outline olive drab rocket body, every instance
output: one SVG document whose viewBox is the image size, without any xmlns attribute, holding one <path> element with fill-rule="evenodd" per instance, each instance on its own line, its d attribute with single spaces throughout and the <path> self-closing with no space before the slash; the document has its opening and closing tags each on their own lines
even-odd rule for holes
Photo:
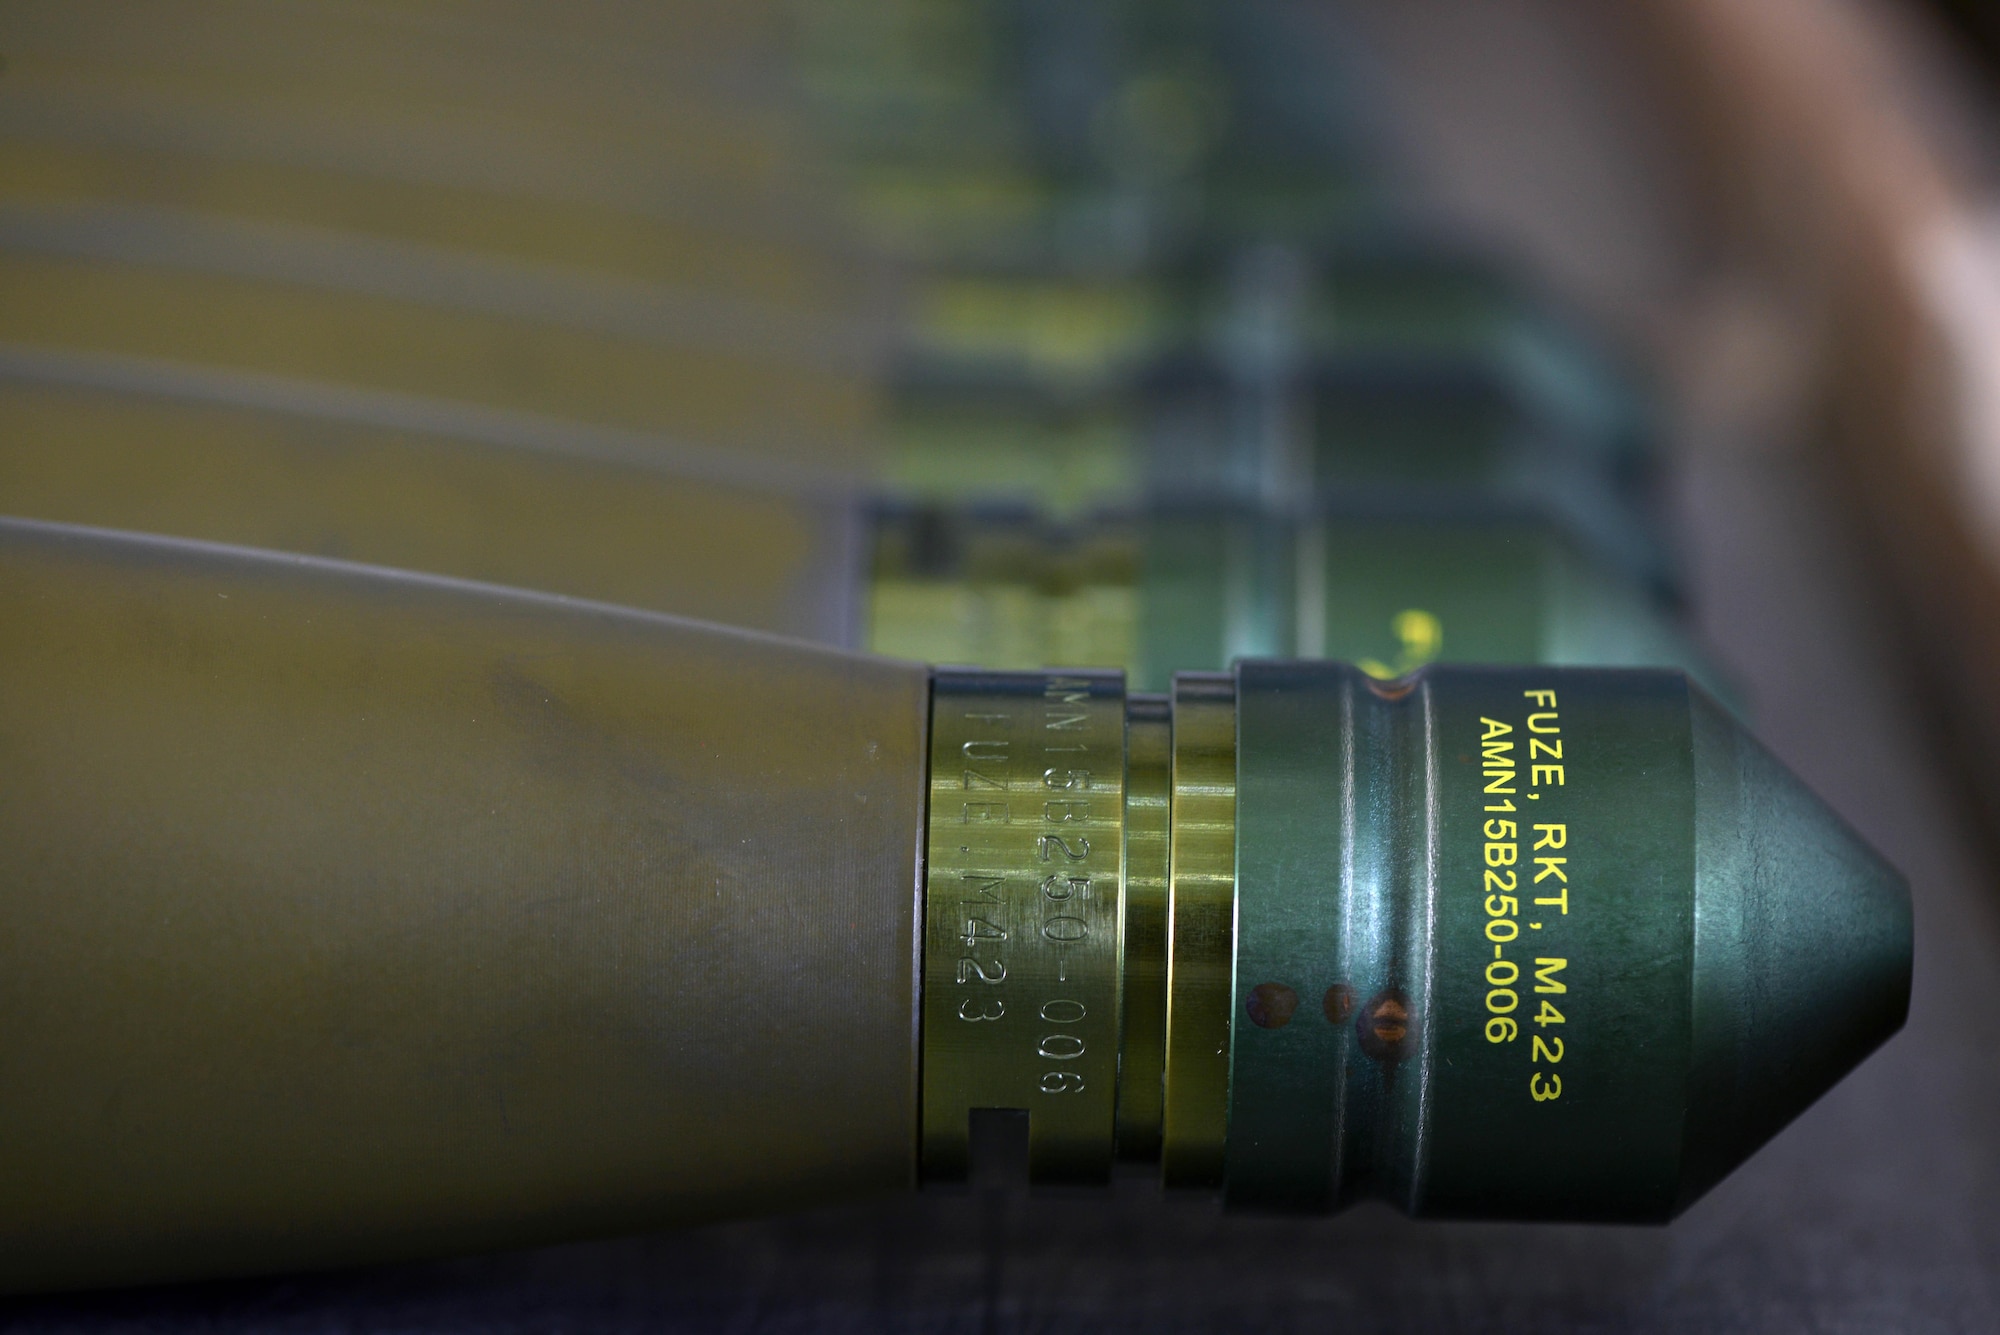
<svg viewBox="0 0 2000 1335">
<path fill-rule="evenodd" d="M 135 1282 L 435 1254 L 757 1211 L 902 1187 L 911 1181 L 916 1112 L 914 924 L 928 678 L 923 668 L 572 600 L 221 547 L 1 521 L 0 745 L 11 778 L 0 816 L 0 911 L 6 922 L 0 1069 L 15 1092 L 0 1113 L 0 1288 Z"/>
<path fill-rule="evenodd" d="M 1391 683 L 1338 664 L 1247 660 L 1230 673 L 1178 674 L 1164 698 L 1130 694 L 1120 672 L 938 670 L 575 600 L 208 543 L 0 520 L 0 730 L 11 799 L 0 811 L 0 973 L 12 1002 L 0 1010 L 0 1283 L 11 1289 L 122 1283 L 426 1255 L 771 1210 L 962 1176 L 969 1119 L 988 1107 L 1026 1111 L 1034 1181 L 1098 1183 L 1121 1156 L 1245 1208 L 1326 1209 L 1371 1196 L 1423 1215 L 1663 1220 L 1739 1162 L 1902 1023 L 1909 985 L 1910 911 L 1901 879 L 1677 671 L 1433 666 Z"/>
</svg>

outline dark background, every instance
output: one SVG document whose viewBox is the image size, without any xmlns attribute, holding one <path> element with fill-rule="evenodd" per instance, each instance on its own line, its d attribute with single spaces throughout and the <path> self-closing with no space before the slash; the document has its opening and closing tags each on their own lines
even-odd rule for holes
<svg viewBox="0 0 2000 1335">
<path fill-rule="evenodd" d="M 1986 0 L 1923 0 L 1923 6 L 1940 16 L 1953 35 L 1966 49 L 1977 57 L 1989 79 L 2000 72 L 2000 9 Z"/>
</svg>

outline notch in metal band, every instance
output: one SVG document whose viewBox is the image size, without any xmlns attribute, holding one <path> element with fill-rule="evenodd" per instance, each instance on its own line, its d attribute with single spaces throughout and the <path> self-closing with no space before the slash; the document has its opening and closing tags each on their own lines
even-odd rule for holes
<svg viewBox="0 0 2000 1335">
<path fill-rule="evenodd" d="M 934 678 L 925 909 L 921 1171 L 927 1181 L 962 1181 L 968 1175 L 969 1120 L 973 1109 L 1023 1109 L 1029 1116 L 1029 1175 L 1035 1184 L 1107 1182 L 1112 1162 L 1121 1023 L 1121 889 L 1124 879 L 1125 695 L 1122 673 L 939 671 Z"/>
</svg>

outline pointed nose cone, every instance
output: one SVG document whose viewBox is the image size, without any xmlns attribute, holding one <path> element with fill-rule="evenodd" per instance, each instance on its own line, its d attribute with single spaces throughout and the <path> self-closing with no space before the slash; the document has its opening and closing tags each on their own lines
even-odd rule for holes
<svg viewBox="0 0 2000 1335">
<path fill-rule="evenodd" d="M 1859 836 L 1710 699 L 1695 690 L 1696 871 L 1692 1073 L 1684 1145 L 1681 1204 L 1686 1205 L 1720 1180 L 1902 1026 L 1907 1011 L 1912 965 L 1912 916 L 1907 884 Z"/>
</svg>

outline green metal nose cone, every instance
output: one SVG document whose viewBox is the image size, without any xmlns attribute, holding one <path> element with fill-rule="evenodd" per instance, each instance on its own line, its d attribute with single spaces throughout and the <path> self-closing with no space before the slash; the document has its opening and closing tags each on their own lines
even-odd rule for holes
<svg viewBox="0 0 2000 1335">
<path fill-rule="evenodd" d="M 1677 671 L 1435 665 L 1390 683 L 1335 663 L 1241 661 L 1237 666 L 1235 982 L 1224 1199 L 1247 1208 L 1314 1211 L 1373 1196 L 1424 1216 L 1664 1222 L 1726 1175 L 1902 1025 L 1910 987 L 1911 913 L 1902 880 L 1715 703 Z M 1325 1002 L 1285 1024 L 1253 1004 L 1275 985 Z"/>
<path fill-rule="evenodd" d="M 1741 1163 L 1899 1028 L 1907 1015 L 1912 970 L 1912 911 L 1906 883 L 1862 839 L 1710 698 L 1692 689 L 1696 832 L 1691 1076 L 1683 1156 L 1681 1205 L 1686 1206 Z"/>
</svg>

